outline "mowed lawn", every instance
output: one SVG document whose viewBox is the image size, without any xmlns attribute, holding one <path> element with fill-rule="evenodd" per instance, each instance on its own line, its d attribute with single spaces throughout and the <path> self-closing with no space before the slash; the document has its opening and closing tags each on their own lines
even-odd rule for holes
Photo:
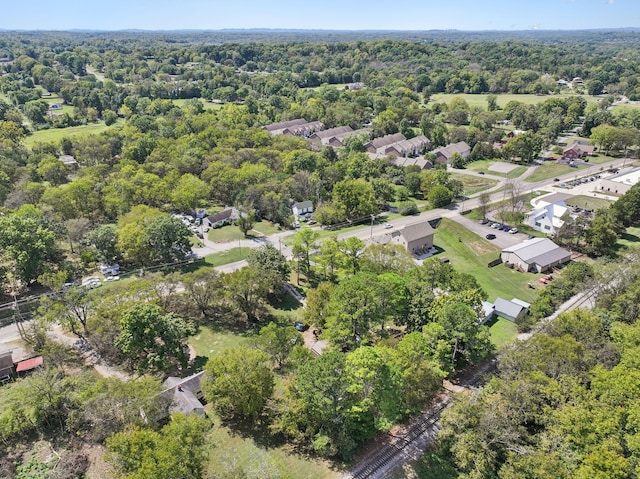
<svg viewBox="0 0 640 479">
<path fill-rule="evenodd" d="M 490 166 L 495 163 L 505 163 L 499 160 L 478 160 L 465 165 L 465 168 L 474 171 L 478 172 L 482 171 L 488 174 L 512 179 L 519 178 L 522 174 L 526 172 L 527 166 L 523 165 L 519 165 L 508 173 L 503 173 L 490 170 L 489 169 Z"/>
<path fill-rule="evenodd" d="M 36 131 L 25 139 L 26 146 L 31 147 L 38 142 L 46 143 L 49 142 L 56 142 L 66 137 L 71 138 L 91 134 L 98 134 L 109 129 L 117 125 L 107 126 L 102 122 L 65 128 L 54 128 Z"/>
<path fill-rule="evenodd" d="M 551 98 L 564 98 L 576 96 L 581 96 L 589 102 L 595 102 L 595 100 L 587 95 L 578 95 L 567 93 L 569 94 L 549 95 L 521 94 L 497 94 L 497 102 L 499 107 L 503 108 L 511 101 L 516 101 L 528 104 L 539 104 Z M 487 98 L 488 94 L 451 94 L 439 93 L 431 96 L 429 103 L 440 102 L 449 103 L 453 97 L 461 97 L 468 103 L 470 107 L 478 107 L 487 110 Z"/>
<path fill-rule="evenodd" d="M 465 196 L 469 196 L 479 192 L 484 191 L 493 187 L 497 185 L 497 180 L 481 177 L 469 175 L 466 175 L 462 173 L 456 173 L 452 173 L 453 178 L 461 182 L 464 187 L 463 191 Z"/>
<path fill-rule="evenodd" d="M 578 195 L 566 200 L 566 203 L 572 206 L 577 206 L 583 209 L 597 210 L 600 209 L 605 208 L 612 204 L 612 201 L 600 198 L 595 198 L 590 196 L 584 195 Z"/>
<path fill-rule="evenodd" d="M 517 337 L 518 329 L 516 324 L 503 318 L 497 318 L 497 319 L 488 324 L 490 331 L 490 338 L 492 343 L 498 350 L 503 346 L 511 342 Z"/>
<path fill-rule="evenodd" d="M 216 110 L 221 109 L 224 105 L 221 103 L 215 103 L 208 101 L 204 99 L 199 99 L 202 103 L 205 110 Z M 177 99 L 172 101 L 174 104 L 180 107 L 182 107 L 190 101 L 191 100 L 185 99 Z"/>
<path fill-rule="evenodd" d="M 205 257 L 205 262 L 215 267 L 220 266 L 232 263 L 239 261 L 245 260 L 249 254 L 251 250 L 250 248 L 245 248 L 237 247 L 229 250 L 218 253 L 211 254 Z"/>
<path fill-rule="evenodd" d="M 467 273 L 475 277 L 482 288 L 487 292 L 489 301 L 494 301 L 498 296 L 509 300 L 515 297 L 531 303 L 537 297 L 537 290 L 527 289 L 527 283 L 533 282 L 540 276 L 529 273 L 521 273 L 508 268 L 501 264 L 492 268 L 486 267 L 489 262 L 499 257 L 501 250 L 490 242 L 449 219 L 444 218 L 435 233 L 434 245 L 444 251 L 435 258 L 444 257 L 448 258 L 456 271 Z"/>
<path fill-rule="evenodd" d="M 524 179 L 525 182 L 536 182 L 574 172 L 577 176 L 581 176 L 585 175 L 588 168 L 582 166 L 572 167 L 567 164 L 559 164 L 552 161 L 548 161 L 537 167 L 533 173 Z"/>
<path fill-rule="evenodd" d="M 236 241 L 244 239 L 248 239 L 242 233 L 237 225 L 228 225 L 221 228 L 211 228 L 207 234 L 209 240 L 220 243 L 224 243 L 232 241 Z M 247 235 L 257 237 L 269 236 L 282 230 L 278 226 L 268 221 L 264 220 L 265 221 L 256 222 L 252 230 L 251 229 Z"/>
</svg>

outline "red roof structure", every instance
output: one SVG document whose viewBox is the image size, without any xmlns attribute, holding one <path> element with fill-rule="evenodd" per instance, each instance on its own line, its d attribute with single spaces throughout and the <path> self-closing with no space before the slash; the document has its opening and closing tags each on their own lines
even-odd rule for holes
<svg viewBox="0 0 640 479">
<path fill-rule="evenodd" d="M 43 363 L 43 356 L 38 356 L 33 358 L 26 360 L 18 362 L 16 366 L 16 373 L 22 372 L 34 369 L 42 365 Z"/>
</svg>

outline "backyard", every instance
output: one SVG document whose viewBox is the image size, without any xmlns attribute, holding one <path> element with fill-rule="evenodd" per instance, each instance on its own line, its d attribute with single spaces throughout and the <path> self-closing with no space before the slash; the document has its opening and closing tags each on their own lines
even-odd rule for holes
<svg viewBox="0 0 640 479">
<path fill-rule="evenodd" d="M 527 284 L 534 281 L 539 275 L 518 272 L 508 268 L 501 264 L 492 268 L 487 268 L 487 263 L 499 257 L 501 250 L 488 241 L 445 217 L 436 231 L 434 242 L 436 247 L 440 248 L 456 270 L 473 276 L 487 293 L 489 301 L 493 301 L 498 297 L 510 299 L 515 297 L 531 303 L 537 295 L 537 291 L 527 288 Z"/>
<path fill-rule="evenodd" d="M 452 173 L 453 179 L 460 181 L 463 185 L 463 191 L 465 196 L 469 196 L 479 192 L 487 190 L 497 185 L 497 180 L 477 176 L 467 175 L 460 173 Z"/>
<path fill-rule="evenodd" d="M 64 128 L 53 128 L 37 131 L 25 138 L 25 145 L 32 148 L 35 143 L 40 142 L 45 143 L 58 141 L 65 137 L 70 138 L 90 134 L 97 134 L 119 125 L 106 126 L 103 122 L 89 124 Z"/>
<path fill-rule="evenodd" d="M 237 225 L 228 225 L 221 228 L 214 228 L 210 229 L 207 235 L 209 240 L 219 243 L 224 243 L 246 239 L 250 239 L 245 237 Z M 260 237 L 269 236 L 283 230 L 277 225 L 265 220 L 254 223 L 253 229 L 248 232 L 248 237 Z"/>
</svg>

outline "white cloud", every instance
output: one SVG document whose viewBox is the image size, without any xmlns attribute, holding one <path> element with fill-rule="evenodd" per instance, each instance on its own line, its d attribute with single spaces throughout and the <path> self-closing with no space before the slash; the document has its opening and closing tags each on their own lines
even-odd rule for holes
<svg viewBox="0 0 640 479">
<path fill-rule="evenodd" d="M 607 0 L 607 4 L 611 5 L 614 4 L 615 0 Z"/>
</svg>

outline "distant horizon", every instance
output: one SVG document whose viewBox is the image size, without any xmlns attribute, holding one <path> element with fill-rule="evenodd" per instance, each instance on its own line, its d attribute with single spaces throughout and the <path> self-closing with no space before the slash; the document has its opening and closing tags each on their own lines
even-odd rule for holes
<svg viewBox="0 0 640 479">
<path fill-rule="evenodd" d="M 463 33 L 516 33 L 573 32 L 640 31 L 640 27 L 604 27 L 563 29 L 559 28 L 551 29 L 485 29 L 479 30 L 450 28 L 446 29 L 353 29 L 319 28 L 291 28 L 269 27 L 227 28 L 212 29 L 198 28 L 153 29 L 135 28 L 110 29 L 86 28 L 52 29 L 48 28 L 18 29 L 11 29 L 0 27 L 0 32 L 43 32 L 76 33 L 167 33 L 222 32 L 285 32 L 301 33 L 328 32 L 351 33 L 436 33 L 444 32 Z"/>
<path fill-rule="evenodd" d="M 204 0 L 182 0 L 179 5 L 169 0 L 112 0 L 108 2 L 83 3 L 76 0 L 59 0 L 55 2 L 32 0 L 26 8 L 15 2 L 8 2 L 3 7 L 0 29 L 12 31 L 99 31 L 110 32 L 139 30 L 144 31 L 218 31 L 239 30 L 362 31 L 421 32 L 426 31 L 505 32 L 539 30 L 546 31 L 575 31 L 638 28 L 629 21 L 640 21 L 640 3 L 636 0 L 492 0 L 450 0 L 446 2 L 431 0 L 369 0 L 366 5 L 338 0 L 326 0 L 319 6 L 302 4 L 297 0 L 279 0 L 275 2 L 260 0 L 238 0 L 231 2 Z"/>
</svg>

